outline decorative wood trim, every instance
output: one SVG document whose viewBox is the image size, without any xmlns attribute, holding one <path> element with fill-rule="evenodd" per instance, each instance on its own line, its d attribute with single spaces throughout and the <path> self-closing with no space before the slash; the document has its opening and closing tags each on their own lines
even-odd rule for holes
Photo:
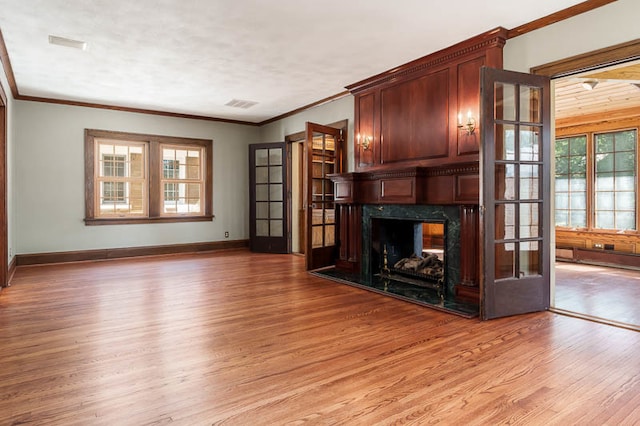
<svg viewBox="0 0 640 426">
<path fill-rule="evenodd" d="M 640 58 L 640 38 L 632 41 L 593 51 L 571 57 L 535 67 L 531 68 L 531 73 L 555 78 L 562 77 L 614 64 L 621 63 Z"/>
<path fill-rule="evenodd" d="M 211 215 L 207 215 L 203 216 L 182 216 L 176 217 L 162 216 L 146 218 L 84 218 L 85 225 L 90 226 L 113 225 L 143 224 L 154 223 L 170 223 L 193 222 L 197 222 L 212 221 L 215 216 Z"/>
<path fill-rule="evenodd" d="M 585 314 L 570 311 L 555 307 L 551 307 L 548 309 L 550 313 L 551 312 L 561 315 L 585 320 L 601 324 L 603 324 L 640 332 L 640 326 L 636 325 L 603 318 Z"/>
<path fill-rule="evenodd" d="M 588 0 L 538 19 L 509 30 L 507 34 L 507 38 L 510 39 L 542 28 L 592 10 L 616 1 L 617 0 Z"/>
<path fill-rule="evenodd" d="M 8 81 L 13 97 L 15 98 L 19 95 L 18 90 L 10 60 L 2 32 L 0 29 L 0 62 L 2 63 L 4 71 Z"/>
<path fill-rule="evenodd" d="M 235 124 L 253 126 L 260 126 L 260 124 L 252 122 L 239 120 L 228 119 L 190 114 L 179 113 L 149 109 L 137 108 L 86 102 L 66 100 L 13 94 L 15 99 L 24 101 L 37 102 L 75 106 L 128 112 L 171 117 L 228 123 Z"/>
<path fill-rule="evenodd" d="M 502 48 L 506 42 L 507 30 L 501 27 L 497 28 L 447 48 L 436 52 L 366 79 L 347 86 L 346 87 L 350 92 L 356 94 L 375 86 L 394 81 L 403 79 L 411 75 L 452 61 L 460 57 L 491 48 Z"/>
<path fill-rule="evenodd" d="M 17 256 L 14 256 L 8 266 L 8 276 L 7 285 L 10 286 L 17 267 Z"/>
<path fill-rule="evenodd" d="M 85 261 L 92 261 L 134 257 L 176 254 L 193 253 L 209 251 L 214 251 L 240 248 L 244 249 L 249 246 L 249 240 L 234 240 L 230 241 L 222 241 L 156 246 L 132 247 L 105 249 L 77 251 L 57 252 L 29 254 L 24 254 L 15 256 L 17 266 Z"/>
</svg>

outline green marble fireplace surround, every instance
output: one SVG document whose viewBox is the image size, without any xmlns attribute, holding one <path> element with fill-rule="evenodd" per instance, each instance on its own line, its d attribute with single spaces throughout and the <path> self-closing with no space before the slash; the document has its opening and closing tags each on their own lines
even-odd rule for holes
<svg viewBox="0 0 640 426">
<path fill-rule="evenodd" d="M 386 295 L 470 318 L 478 316 L 479 308 L 477 304 L 467 303 L 454 298 L 454 286 L 460 282 L 460 267 L 461 237 L 460 233 L 461 219 L 460 206 L 388 204 L 384 205 L 363 205 L 362 210 L 362 260 L 360 273 L 349 273 L 332 268 L 316 271 L 318 275 L 340 282 Z M 406 231 L 418 223 L 435 223 L 444 224 L 444 252 L 445 274 L 444 299 L 440 297 L 437 290 L 381 277 L 379 273 L 381 265 L 382 240 L 390 237 L 392 244 L 398 245 L 397 239 L 409 241 L 400 241 L 398 253 L 388 253 L 390 267 L 398 257 L 409 256 L 413 246 L 421 245 L 422 241 L 415 242 L 416 238 L 421 238 L 417 232 Z M 384 230 L 379 230 L 382 223 Z M 397 225 L 397 232 L 393 230 Z M 388 247 L 388 251 L 395 250 Z"/>
</svg>

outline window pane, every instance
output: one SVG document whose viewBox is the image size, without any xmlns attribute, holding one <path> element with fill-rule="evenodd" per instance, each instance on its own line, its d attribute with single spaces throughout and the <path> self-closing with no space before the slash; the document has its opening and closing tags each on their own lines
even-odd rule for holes
<svg viewBox="0 0 640 426">
<path fill-rule="evenodd" d="M 495 164 L 495 196 L 497 200 L 513 200 L 515 196 L 514 186 L 515 172 L 515 165 L 511 164 Z"/>
<path fill-rule="evenodd" d="M 269 205 L 270 218 L 273 219 L 282 219 L 283 217 L 283 203 L 281 202 L 270 202 Z"/>
<path fill-rule="evenodd" d="M 521 161 L 539 161 L 539 137 L 541 129 L 537 127 L 527 126 L 521 126 L 520 131 L 519 152 Z"/>
<path fill-rule="evenodd" d="M 610 153 L 606 154 L 598 154 L 596 157 L 596 172 L 602 173 L 607 172 L 614 172 L 614 155 Z"/>
<path fill-rule="evenodd" d="M 272 201 L 283 201 L 283 185 L 281 184 L 272 184 L 270 185 L 269 186 L 269 199 Z"/>
<path fill-rule="evenodd" d="M 276 165 L 282 165 L 282 150 L 281 148 L 278 148 L 274 149 L 269 149 L 269 163 L 271 166 Z"/>
<path fill-rule="evenodd" d="M 570 222 L 569 226 L 573 228 L 585 228 L 587 224 L 586 223 L 586 210 L 572 210 L 570 216 Z"/>
<path fill-rule="evenodd" d="M 255 151 L 255 162 L 256 166 L 268 166 L 268 150 L 266 149 L 259 149 Z"/>
<path fill-rule="evenodd" d="M 561 139 L 557 139 L 555 142 L 555 153 L 556 157 L 563 157 L 568 156 L 569 152 L 569 140 L 568 138 L 565 138 Z"/>
<path fill-rule="evenodd" d="M 615 218 L 616 224 L 616 229 L 623 230 L 635 230 L 635 214 L 632 212 L 626 212 L 622 211 L 622 212 L 618 211 Z"/>
<path fill-rule="evenodd" d="M 515 160 L 515 126 L 510 124 L 497 124 L 495 134 L 496 160 Z"/>
<path fill-rule="evenodd" d="M 607 134 L 602 134 L 596 135 L 595 139 L 596 145 L 596 153 L 601 153 L 612 152 L 614 148 L 613 147 L 613 134 L 609 133 Z"/>
<path fill-rule="evenodd" d="M 555 197 L 555 208 L 558 209 L 568 209 L 569 207 L 569 194 L 565 192 L 556 192 Z"/>
<path fill-rule="evenodd" d="M 539 213 L 540 203 L 522 203 L 520 206 L 520 230 L 519 238 L 530 238 L 539 236 Z"/>
<path fill-rule="evenodd" d="M 260 184 L 264 184 L 268 183 L 268 168 L 266 167 L 256 167 L 255 169 L 255 173 L 256 183 Z"/>
<path fill-rule="evenodd" d="M 531 87 L 522 85 L 520 88 L 520 121 L 537 123 L 541 122 L 540 102 L 541 96 L 541 89 L 536 87 Z"/>
<path fill-rule="evenodd" d="M 524 242 L 520 243 L 520 270 L 521 276 L 541 275 L 541 267 L 539 245 L 538 241 L 531 241 L 529 242 Z"/>
<path fill-rule="evenodd" d="M 615 210 L 623 210 L 632 211 L 635 209 L 635 205 L 636 201 L 634 192 L 617 192 L 615 199 Z M 611 202 L 607 205 L 613 205 L 613 202 Z M 597 194 L 601 196 L 601 193 Z"/>
<path fill-rule="evenodd" d="M 267 220 L 256 220 L 256 236 L 268 237 L 269 235 L 269 221 Z"/>
<path fill-rule="evenodd" d="M 515 276 L 515 258 L 514 243 L 500 243 L 495 245 L 495 278 L 498 279 L 511 278 Z"/>
<path fill-rule="evenodd" d="M 555 225 L 557 226 L 564 227 L 568 227 L 569 225 L 569 214 L 568 210 L 562 210 L 556 209 L 555 216 Z"/>
<path fill-rule="evenodd" d="M 495 83 L 494 94 L 495 92 L 495 110 L 494 115 L 497 120 L 508 120 L 515 121 L 516 115 L 516 110 L 515 97 L 516 89 L 515 85 L 502 83 Z"/>
<path fill-rule="evenodd" d="M 495 223 L 495 239 L 498 240 L 515 239 L 515 204 L 496 204 Z"/>
<path fill-rule="evenodd" d="M 614 191 L 614 182 L 613 173 L 599 173 L 596 178 L 595 187 L 596 191 Z"/>
<path fill-rule="evenodd" d="M 333 225 L 329 225 L 324 227 L 325 229 L 325 237 L 324 246 L 331 246 L 335 245 L 335 226 Z"/>
<path fill-rule="evenodd" d="M 271 183 L 282 183 L 283 181 L 282 176 L 283 178 L 283 171 L 282 166 L 277 166 L 275 167 L 270 167 L 269 170 L 269 178 Z"/>
<path fill-rule="evenodd" d="M 609 211 L 600 211 L 596 213 L 596 228 L 605 229 L 614 229 L 614 216 L 613 212 Z"/>
<path fill-rule="evenodd" d="M 540 198 L 539 187 L 539 176 L 538 174 L 540 166 L 536 165 L 520 165 L 520 199 L 536 199 Z"/>
<path fill-rule="evenodd" d="M 256 218 L 259 219 L 268 219 L 269 217 L 269 203 L 267 202 L 257 202 L 255 203 L 256 211 Z"/>
<path fill-rule="evenodd" d="M 579 210 L 586 209 L 586 192 L 572 192 L 570 196 L 570 206 L 571 210 L 577 209 Z"/>
<path fill-rule="evenodd" d="M 614 192 L 597 192 L 595 195 L 596 209 L 602 210 L 607 209 L 612 209 L 614 205 Z"/>
<path fill-rule="evenodd" d="M 272 237 L 282 237 L 284 232 L 283 231 L 283 221 L 281 220 L 271 220 L 269 221 L 270 225 L 270 231 L 269 235 Z"/>
<path fill-rule="evenodd" d="M 569 179 L 567 178 L 556 178 L 555 183 L 555 188 L 557 192 L 560 191 L 568 191 L 569 187 Z"/>
<path fill-rule="evenodd" d="M 617 152 L 615 155 L 614 165 L 616 172 L 628 171 L 633 172 L 635 169 L 635 151 L 625 151 L 623 152 Z"/>
<path fill-rule="evenodd" d="M 268 185 L 264 184 L 262 185 L 256 185 L 256 201 L 269 201 L 269 189 Z"/>
</svg>

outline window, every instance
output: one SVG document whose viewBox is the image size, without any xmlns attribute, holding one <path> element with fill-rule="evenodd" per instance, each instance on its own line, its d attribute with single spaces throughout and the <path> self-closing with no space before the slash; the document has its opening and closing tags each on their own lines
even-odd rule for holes
<svg viewBox="0 0 640 426">
<path fill-rule="evenodd" d="M 573 228 L 585 228 L 587 224 L 587 136 L 580 136 L 557 139 L 555 147 L 556 159 L 555 219 L 557 226 Z"/>
<path fill-rule="evenodd" d="M 638 178 L 637 171 L 637 133 L 635 129 L 587 134 L 560 138 L 556 140 L 556 209 L 555 214 L 556 226 L 581 229 L 619 231 L 636 230 L 636 187 Z"/>
<path fill-rule="evenodd" d="M 595 219 L 594 228 L 601 229 L 624 230 L 636 230 L 635 205 L 636 157 L 636 130 L 599 134 L 595 134 Z"/>
<path fill-rule="evenodd" d="M 205 140 L 134 134 L 86 129 L 85 134 L 85 223 L 89 225 L 155 222 L 168 222 L 212 220 L 212 140 Z"/>
</svg>

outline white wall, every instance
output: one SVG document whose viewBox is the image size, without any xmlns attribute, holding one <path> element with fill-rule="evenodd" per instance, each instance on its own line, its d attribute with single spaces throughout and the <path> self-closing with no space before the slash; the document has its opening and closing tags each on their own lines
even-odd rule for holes
<svg viewBox="0 0 640 426">
<path fill-rule="evenodd" d="M 509 40 L 504 47 L 504 69 L 523 72 L 529 72 L 531 68 L 599 49 L 634 40 L 640 37 L 640 26 L 638 22 L 640 15 L 640 0 L 619 0 L 591 11 Z"/>
<path fill-rule="evenodd" d="M 259 127 L 250 126 L 71 106 L 33 102 L 15 101 L 14 106 L 14 174 L 16 253 L 21 254 L 174 244 L 225 240 L 224 232 L 229 230 L 230 240 L 249 239 L 248 196 L 248 144 L 259 142 Z M 97 226 L 84 226 L 84 132 L 85 128 L 185 137 L 212 139 L 214 152 L 213 179 L 214 192 L 213 205 L 214 220 L 210 222 Z"/>
</svg>

